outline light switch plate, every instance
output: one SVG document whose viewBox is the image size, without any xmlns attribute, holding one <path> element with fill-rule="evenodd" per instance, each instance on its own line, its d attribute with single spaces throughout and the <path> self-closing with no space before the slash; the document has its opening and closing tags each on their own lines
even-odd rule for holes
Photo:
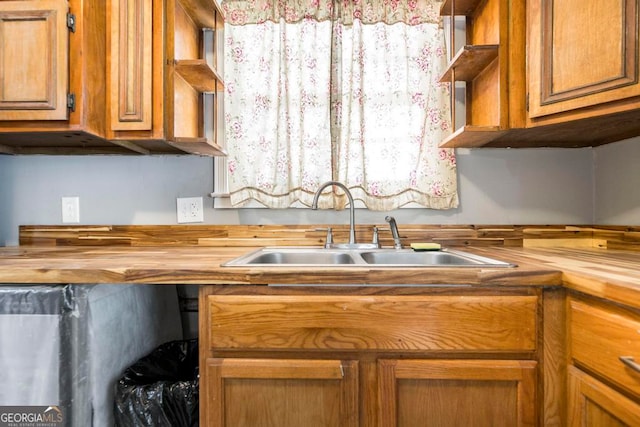
<svg viewBox="0 0 640 427">
<path fill-rule="evenodd" d="M 187 223 L 202 222 L 204 221 L 203 214 L 203 197 L 192 197 L 188 198 L 177 198 L 177 223 Z"/>
<path fill-rule="evenodd" d="M 62 223 L 79 223 L 80 221 L 79 201 L 79 197 L 62 197 L 61 201 L 62 211 Z"/>
</svg>

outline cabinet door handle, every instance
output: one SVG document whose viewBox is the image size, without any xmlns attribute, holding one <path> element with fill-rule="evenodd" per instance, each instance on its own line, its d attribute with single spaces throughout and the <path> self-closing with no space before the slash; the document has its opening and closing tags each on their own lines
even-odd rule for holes
<svg viewBox="0 0 640 427">
<path fill-rule="evenodd" d="M 640 373 L 640 364 L 634 361 L 634 358 L 630 356 L 620 356 L 618 359 L 628 367 L 633 370 Z"/>
</svg>

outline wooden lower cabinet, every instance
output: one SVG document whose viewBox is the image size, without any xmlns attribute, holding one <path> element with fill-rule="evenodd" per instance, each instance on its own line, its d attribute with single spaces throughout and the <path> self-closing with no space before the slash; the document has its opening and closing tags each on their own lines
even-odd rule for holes
<svg viewBox="0 0 640 427">
<path fill-rule="evenodd" d="M 568 324 L 570 365 L 568 369 L 568 426 L 640 426 L 640 369 L 634 360 L 640 359 L 640 309 L 574 293 L 568 297 Z"/>
<path fill-rule="evenodd" d="M 416 289 L 365 290 L 312 290 L 258 287 L 211 287 L 200 288 L 200 423 L 209 427 L 250 427 L 347 426 L 379 427 L 406 426 L 533 426 L 542 424 L 538 379 L 540 300 L 538 291 L 525 289 L 473 290 L 439 290 L 432 294 L 416 294 Z"/>
<path fill-rule="evenodd" d="M 378 364 L 379 368 L 379 419 L 381 427 L 409 427 L 422 425 L 439 426 L 458 426 L 462 427 L 475 426 L 532 426 L 538 423 L 535 409 L 536 381 L 536 361 L 488 360 L 380 360 Z"/>
<path fill-rule="evenodd" d="M 208 382 L 209 410 L 205 426 L 224 426 L 249 427 L 260 426 L 297 427 L 301 426 L 316 427 L 358 427 L 358 361 L 281 359 L 212 358 L 208 360 L 206 366 Z"/>
<path fill-rule="evenodd" d="M 569 409 L 568 413 L 569 419 L 568 426 L 583 426 L 613 427 L 634 426 L 640 426 L 640 404 L 633 401 L 587 374 L 574 367 L 569 367 L 568 396 Z"/>
<path fill-rule="evenodd" d="M 211 358 L 206 362 L 208 406 L 204 426 L 263 427 L 355 427 L 361 425 L 377 425 L 381 427 L 448 426 L 468 427 L 473 426 L 511 427 L 537 425 L 536 406 L 536 362 L 507 360 L 470 360 L 380 359 L 377 363 L 378 416 L 360 423 L 360 386 L 367 390 L 375 387 L 375 383 L 359 382 L 358 360 Z"/>
</svg>

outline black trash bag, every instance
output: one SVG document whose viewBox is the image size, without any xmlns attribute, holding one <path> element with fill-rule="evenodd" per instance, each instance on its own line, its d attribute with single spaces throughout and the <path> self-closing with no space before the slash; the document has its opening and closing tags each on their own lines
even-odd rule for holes
<svg viewBox="0 0 640 427">
<path fill-rule="evenodd" d="M 131 427 L 163 427 L 183 427 L 198 426 L 199 408 L 198 383 L 198 340 L 186 340 L 165 343 L 127 369 L 116 385 L 116 390 L 114 414 L 116 426 Z"/>
</svg>

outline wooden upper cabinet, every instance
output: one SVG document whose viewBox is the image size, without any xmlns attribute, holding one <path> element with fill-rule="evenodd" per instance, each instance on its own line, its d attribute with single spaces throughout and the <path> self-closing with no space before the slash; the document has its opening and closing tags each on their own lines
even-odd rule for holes
<svg viewBox="0 0 640 427">
<path fill-rule="evenodd" d="M 466 46 L 451 62 L 443 77 L 444 81 L 466 82 L 466 120 L 463 126 L 456 126 L 456 131 L 440 144 L 444 147 L 575 147 L 594 146 L 640 136 L 639 6 L 637 0 L 508 0 L 445 0 L 441 15 L 466 15 Z M 497 59 L 493 57 L 497 45 Z M 452 104 L 454 118 L 456 104 Z M 455 31 L 449 36 L 454 39 Z"/>
<path fill-rule="evenodd" d="M 447 68 L 441 76 L 440 81 L 450 83 L 453 88 L 457 82 L 465 82 L 465 93 L 464 102 L 466 113 L 464 123 L 455 123 L 456 115 L 456 106 L 455 91 L 451 90 L 452 121 L 455 132 L 441 142 L 440 146 L 449 148 L 482 146 L 501 136 L 511 129 L 525 127 L 525 106 L 525 7 L 524 2 L 512 0 L 447 0 L 442 4 L 441 15 L 451 18 L 463 15 L 466 21 L 466 33 L 463 47 L 457 52 L 450 52 L 451 59 Z M 455 26 L 450 26 L 451 31 L 449 36 L 452 48 L 457 45 Z"/>
<path fill-rule="evenodd" d="M 123 0 L 111 2 L 111 8 L 112 24 L 110 28 L 111 34 L 110 60 L 111 74 L 111 126 L 113 130 L 151 130 L 152 96 L 152 0 Z"/>
<path fill-rule="evenodd" d="M 161 140 L 167 148 L 194 154 L 216 156 L 225 155 L 215 135 L 215 102 L 223 88 L 222 78 L 215 68 L 205 60 L 209 56 L 216 56 L 218 44 L 208 43 L 208 39 L 222 38 L 223 16 L 214 0 L 170 0 L 163 2 L 155 2 L 151 0 L 112 0 L 110 10 L 108 50 L 110 64 L 109 119 L 108 139 L 117 144 L 123 144 L 142 153 L 156 152 L 154 141 Z M 214 102 L 210 102 L 209 98 L 215 98 Z"/>
<path fill-rule="evenodd" d="M 591 0 L 587 2 L 580 0 L 534 0 L 529 2 L 529 117 L 535 118 L 640 96 L 640 89 L 638 62 L 638 8 L 636 0 Z"/>
<path fill-rule="evenodd" d="M 214 0 L 111 0 L 104 2 L 89 2 L 81 0 L 0 1 L 0 154 L 195 154 L 213 156 L 224 155 L 217 119 L 221 111 L 223 86 L 221 74 L 209 58 L 217 56 L 215 49 L 222 49 L 224 16 Z M 205 43 L 213 37 L 218 43 Z"/>
<path fill-rule="evenodd" d="M 0 1 L 0 120 L 66 120 L 68 116 L 67 99 L 69 74 L 68 61 L 68 37 L 67 18 L 68 6 L 66 0 L 44 0 L 40 1 Z"/>
</svg>

